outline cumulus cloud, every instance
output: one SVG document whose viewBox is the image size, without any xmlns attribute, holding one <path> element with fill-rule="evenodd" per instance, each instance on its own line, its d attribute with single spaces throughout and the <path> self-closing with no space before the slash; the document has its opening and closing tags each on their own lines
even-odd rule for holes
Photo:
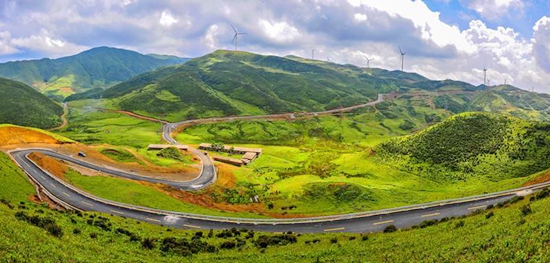
<svg viewBox="0 0 550 263">
<path fill-rule="evenodd" d="M 474 20 L 462 27 L 446 22 L 422 0 L 361 0 L 335 1 L 331 0 L 269 1 L 234 0 L 230 2 L 218 0 L 207 1 L 199 0 L 176 1 L 100 0 L 79 1 L 61 0 L 41 1 L 22 1 L 0 0 L 0 59 L 54 57 L 73 54 L 91 47 L 105 45 L 131 49 L 144 53 L 159 53 L 191 57 L 200 56 L 218 49 L 233 49 L 231 23 L 241 32 L 248 32 L 239 39 L 239 50 L 284 56 L 289 54 L 310 57 L 313 48 L 317 57 L 339 63 L 349 63 L 366 66 L 367 62 L 364 56 L 375 59 L 369 65 L 393 70 L 400 68 L 398 45 L 406 51 L 405 70 L 419 73 L 434 79 L 452 78 L 479 84 L 483 81 L 482 69 L 485 64 L 493 84 L 506 81 L 524 88 L 545 86 L 550 78 L 550 50 L 544 45 L 550 41 L 550 18 L 544 17 L 533 26 L 534 35 L 524 36 L 512 28 L 488 26 L 487 19 L 494 21 L 523 11 L 527 5 L 518 0 L 458 0 L 465 6 L 480 14 L 481 20 Z"/>
<path fill-rule="evenodd" d="M 461 0 L 468 8 L 473 10 L 480 14 L 483 17 L 490 20 L 498 20 L 502 18 L 510 15 L 513 10 L 517 14 L 522 14 L 525 6 L 522 0 Z"/>
</svg>

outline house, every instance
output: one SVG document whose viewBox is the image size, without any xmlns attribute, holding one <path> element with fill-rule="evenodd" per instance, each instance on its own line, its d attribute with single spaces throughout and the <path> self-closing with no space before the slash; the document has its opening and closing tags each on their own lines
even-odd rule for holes
<svg viewBox="0 0 550 263">
<path fill-rule="evenodd" d="M 232 158 L 223 156 L 215 156 L 212 158 L 216 161 L 227 163 L 232 165 L 241 166 L 244 164 L 242 160 Z"/>
</svg>

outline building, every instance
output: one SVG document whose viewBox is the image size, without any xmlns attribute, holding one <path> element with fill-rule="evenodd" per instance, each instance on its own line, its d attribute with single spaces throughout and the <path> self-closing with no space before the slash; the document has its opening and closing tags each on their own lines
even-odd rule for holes
<svg viewBox="0 0 550 263">
<path fill-rule="evenodd" d="M 241 166 L 245 163 L 241 160 L 228 157 L 222 156 L 216 156 L 218 155 L 212 157 L 216 161 L 227 163 L 232 165 Z"/>
<path fill-rule="evenodd" d="M 198 148 L 203 150 L 224 152 L 234 154 L 242 154 L 241 162 L 240 167 L 242 164 L 246 165 L 250 163 L 255 159 L 261 155 L 263 149 L 257 148 L 236 147 L 225 145 L 221 148 L 217 148 L 212 146 L 212 144 L 206 143 L 201 143 Z M 231 161 L 231 164 L 237 165 L 236 162 Z M 237 159 L 230 158 L 229 159 L 235 160 Z M 222 161 L 228 163 L 230 161 Z M 216 160 L 216 157 L 213 158 Z M 225 158 L 227 157 L 222 157 Z"/>
<path fill-rule="evenodd" d="M 150 144 L 147 149 L 150 150 L 160 150 L 171 147 L 174 147 L 178 149 L 187 151 L 188 150 L 188 146 L 186 145 L 178 145 L 160 144 Z"/>
</svg>

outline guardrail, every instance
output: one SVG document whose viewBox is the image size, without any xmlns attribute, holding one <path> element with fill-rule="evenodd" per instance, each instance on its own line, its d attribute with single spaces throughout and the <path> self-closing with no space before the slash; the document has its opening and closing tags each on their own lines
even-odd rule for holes
<svg viewBox="0 0 550 263">
<path fill-rule="evenodd" d="M 287 219 L 270 219 L 240 218 L 213 216 L 163 210 L 126 204 L 105 199 L 95 196 L 84 191 L 65 182 L 43 169 L 25 155 L 26 159 L 33 163 L 33 165 L 64 186 L 80 195 L 97 202 L 116 207 L 159 215 L 168 216 L 176 216 L 184 218 L 217 222 L 241 224 L 268 225 L 290 224 L 311 223 L 319 223 L 340 220 L 345 220 L 375 216 L 393 214 L 397 213 L 444 206 L 449 205 L 496 198 L 500 197 L 516 195 L 519 191 L 532 190 L 536 191 L 550 186 L 550 182 L 547 182 L 529 186 L 493 193 L 474 196 L 461 198 L 451 199 L 401 207 L 378 210 L 337 215 Z"/>
</svg>

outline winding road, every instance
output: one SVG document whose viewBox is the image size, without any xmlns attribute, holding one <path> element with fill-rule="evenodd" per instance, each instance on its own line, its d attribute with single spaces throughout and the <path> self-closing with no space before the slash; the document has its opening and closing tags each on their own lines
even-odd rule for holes
<svg viewBox="0 0 550 263">
<path fill-rule="evenodd" d="M 547 182 L 511 190 L 482 195 L 388 209 L 330 216 L 324 216 L 294 219 L 261 219 L 212 216 L 161 210 L 121 203 L 103 199 L 81 190 L 63 181 L 44 170 L 27 157 L 31 152 L 39 152 L 54 158 L 79 165 L 115 176 L 131 179 L 166 184 L 184 190 L 193 190 L 205 187 L 216 180 L 216 172 L 212 160 L 199 150 L 189 149 L 202 160 L 202 169 L 198 178 L 187 182 L 177 182 L 140 176 L 136 174 L 108 168 L 88 163 L 81 158 L 64 155 L 48 149 L 31 149 L 14 150 L 9 153 L 15 161 L 35 183 L 39 185 L 48 196 L 52 196 L 60 203 L 77 210 L 102 212 L 171 227 L 189 229 L 210 229 L 247 228 L 259 231 L 279 232 L 288 231 L 308 233 L 337 232 L 376 232 L 381 231 L 389 225 L 394 225 L 399 228 L 403 228 L 417 225 L 426 220 L 461 216 L 507 200 L 517 195 L 524 195 L 550 186 L 550 182 Z M 163 127 L 163 139 L 172 144 L 179 144 L 171 135 L 174 129 L 183 124 L 220 121 L 260 119 L 264 118 L 279 117 L 295 118 L 295 114 L 279 114 L 273 115 L 217 118 L 187 121 L 176 123 L 166 123 Z M 304 113 L 305 115 L 314 116 L 352 110 L 360 107 L 373 106 L 383 101 L 383 95 L 379 95 L 377 101 L 351 107 L 315 113 Z"/>
</svg>

